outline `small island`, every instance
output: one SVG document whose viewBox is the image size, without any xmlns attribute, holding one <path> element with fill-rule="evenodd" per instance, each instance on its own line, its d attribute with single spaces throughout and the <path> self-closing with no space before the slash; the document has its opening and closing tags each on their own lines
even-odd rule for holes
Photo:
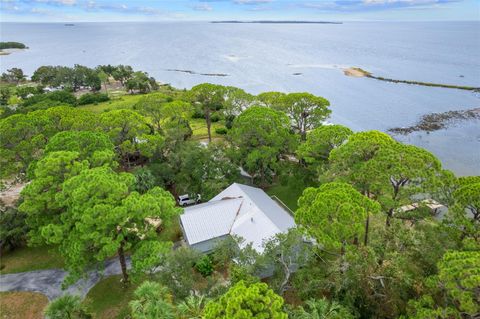
<svg viewBox="0 0 480 319">
<path fill-rule="evenodd" d="M 3 50 L 16 49 L 25 49 L 29 48 L 24 44 L 19 42 L 0 42 L 0 55 L 8 55 L 12 52 L 6 51 Z"/>
</svg>

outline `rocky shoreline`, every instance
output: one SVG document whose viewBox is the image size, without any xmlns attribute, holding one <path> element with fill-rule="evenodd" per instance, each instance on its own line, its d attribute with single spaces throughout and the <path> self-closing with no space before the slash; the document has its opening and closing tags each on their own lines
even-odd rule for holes
<svg viewBox="0 0 480 319">
<path fill-rule="evenodd" d="M 474 108 L 474 109 L 454 111 L 450 111 L 441 113 L 434 113 L 423 115 L 420 119 L 415 125 L 407 127 L 402 127 L 392 128 L 387 130 L 389 133 L 396 134 L 406 135 L 415 132 L 420 131 L 427 132 L 431 132 L 446 128 L 450 125 L 452 125 L 459 121 L 472 120 L 480 120 L 480 108 Z"/>
</svg>

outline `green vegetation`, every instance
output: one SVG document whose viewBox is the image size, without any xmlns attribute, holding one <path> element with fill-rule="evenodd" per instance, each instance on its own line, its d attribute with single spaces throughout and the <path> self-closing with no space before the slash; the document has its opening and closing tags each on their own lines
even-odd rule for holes
<svg viewBox="0 0 480 319">
<path fill-rule="evenodd" d="M 131 67 L 106 65 L 91 69 L 77 65 L 73 68 L 40 67 L 33 78 L 35 82 L 26 81 L 19 70 L 8 70 L 0 89 L 0 175 L 2 179 L 26 182 L 17 207 L 1 208 L 0 242 L 2 250 L 3 273 L 63 267 L 71 274 L 63 284 L 68 285 L 105 260 L 118 258 L 123 275 L 105 278 L 92 289 L 84 301 L 69 297 L 52 302 L 50 307 L 63 316 L 65 311 L 75 312 L 76 317 L 87 317 L 91 311 L 95 318 L 249 318 L 257 315 L 263 318 L 392 318 L 474 318 L 478 312 L 478 253 L 480 249 L 480 185 L 478 176 L 457 178 L 453 173 L 443 169 L 438 159 L 426 150 L 401 143 L 379 131 L 353 132 L 347 127 L 323 124 L 330 114 L 328 100 L 305 93 L 266 92 L 255 96 L 237 88 L 203 83 L 190 90 L 177 90 L 167 85 L 159 86 L 144 72 L 135 72 Z M 202 201 L 207 201 L 233 182 L 241 181 L 240 166 L 251 175 L 248 183 L 263 187 L 291 209 L 298 227 L 265 240 L 261 252 L 241 238 L 228 237 L 218 242 L 209 256 L 187 247 L 172 247 L 182 236 L 175 199 L 180 194 L 201 195 Z M 449 208 L 441 221 L 432 207 L 433 200 Z M 53 92 L 44 92 L 42 85 L 53 86 Z M 56 244 L 52 254 L 46 244 Z M 127 270 L 127 255 L 132 268 Z"/>
<path fill-rule="evenodd" d="M 122 276 L 110 276 L 98 282 L 88 293 L 83 303 L 91 313 L 93 313 L 96 319 L 112 319 L 123 318 L 128 315 L 129 311 L 128 303 L 133 297 L 133 293 L 136 287 L 137 286 L 133 284 L 127 287 L 121 281 Z"/>
<path fill-rule="evenodd" d="M 302 194 L 304 188 L 299 188 L 298 185 L 290 184 L 287 183 L 286 185 L 280 184 L 275 184 L 269 187 L 266 191 L 270 196 L 275 196 L 283 202 L 290 210 L 294 212 L 298 207 L 298 200 Z"/>
<path fill-rule="evenodd" d="M 1 262 L 2 268 L 0 272 L 1 274 L 25 272 L 28 271 L 57 268 L 62 268 L 64 265 L 63 258 L 60 253 L 57 252 L 56 247 L 46 246 L 41 246 L 37 247 L 22 247 L 6 253 L 2 255 Z"/>
<path fill-rule="evenodd" d="M 18 42 L 0 42 L 0 50 L 7 49 L 23 49 L 27 48 L 25 44 Z"/>
</svg>

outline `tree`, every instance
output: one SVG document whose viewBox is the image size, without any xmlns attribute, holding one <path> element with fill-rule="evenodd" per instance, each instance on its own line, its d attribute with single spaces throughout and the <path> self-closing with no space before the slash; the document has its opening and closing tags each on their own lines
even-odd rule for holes
<svg viewBox="0 0 480 319">
<path fill-rule="evenodd" d="M 268 177 L 276 172 L 278 163 L 281 155 L 287 153 L 292 147 L 294 143 L 294 139 L 289 130 L 289 121 L 286 115 L 277 111 L 263 107 L 258 107 L 254 106 L 241 113 L 235 120 L 232 128 L 229 134 L 233 147 L 233 151 L 236 158 L 240 165 L 252 175 L 260 176 L 261 183 L 265 183 Z"/>
<path fill-rule="evenodd" d="M 457 182 L 458 188 L 453 193 L 454 204 L 449 211 L 445 223 L 460 233 L 460 239 L 462 240 L 468 238 L 472 239 L 480 245 L 480 176 L 470 176 L 468 177 L 460 177 Z"/>
<path fill-rule="evenodd" d="M 163 138 L 159 135 L 152 132 L 147 119 L 134 111 L 125 109 L 120 109 L 103 113 L 100 117 L 100 128 L 108 135 L 115 146 L 121 162 L 124 167 L 129 167 L 132 161 L 141 161 L 152 156 L 159 151 L 163 143 Z"/>
<path fill-rule="evenodd" d="M 134 183 L 134 176 L 127 173 L 115 173 L 109 166 L 83 170 L 80 174 L 65 181 L 62 186 L 62 191 L 56 196 L 56 200 L 64 209 L 59 222 L 52 223 L 43 228 L 41 232 L 49 244 L 58 244 L 66 262 L 66 267 L 70 271 L 67 283 L 74 280 L 84 273 L 85 268 L 118 254 L 124 282 L 128 282 L 128 276 L 125 257 L 127 252 L 131 252 L 134 260 L 137 252 L 145 253 L 146 249 L 139 249 L 149 241 L 157 241 L 156 226 L 149 222 L 150 218 L 161 219 L 163 227 L 169 227 L 172 220 L 179 213 L 179 209 L 175 207 L 175 201 L 171 195 L 163 189 L 156 187 L 142 195 L 132 191 Z M 155 249 L 150 253 L 154 254 L 159 250 Z M 142 268 L 146 268 L 144 264 L 140 264 Z M 134 268 L 136 263 L 131 263 Z M 133 269 L 134 273 L 139 270 Z"/>
<path fill-rule="evenodd" d="M 166 95 L 162 93 L 156 93 L 154 94 L 150 94 L 142 97 L 132 108 L 141 114 L 150 118 L 155 129 L 157 133 L 162 133 L 162 129 L 161 124 L 165 117 L 163 110 L 163 105 L 172 99 Z"/>
<path fill-rule="evenodd" d="M 2 256 L 5 251 L 10 251 L 22 245 L 26 242 L 27 234 L 29 229 L 25 221 L 27 215 L 19 211 L 15 208 L 9 207 L 4 210 L 0 210 L 0 256 Z"/>
<path fill-rule="evenodd" d="M 239 175 L 239 171 L 238 166 L 228 160 L 224 151 L 225 147 L 224 145 L 212 143 L 205 147 L 197 143 L 186 143 L 180 148 L 179 152 L 170 158 L 172 166 L 176 165 L 177 172 L 174 180 L 176 190 L 181 193 L 196 194 L 200 194 L 204 200 L 208 200 L 238 179 Z"/>
<path fill-rule="evenodd" d="M 120 82 L 122 86 L 125 86 L 126 82 L 131 78 L 134 72 L 131 66 L 120 65 L 116 66 L 112 74 L 112 76 L 115 80 Z"/>
<path fill-rule="evenodd" d="M 281 92 L 264 92 L 258 95 L 257 94 L 257 99 L 260 103 L 259 102 L 260 105 L 275 109 L 279 109 L 283 103 L 283 99 L 285 98 L 286 94 Z"/>
<path fill-rule="evenodd" d="M 225 87 L 218 85 L 208 83 L 204 83 L 193 87 L 190 92 L 190 98 L 193 103 L 200 105 L 205 115 L 206 122 L 209 142 L 211 142 L 211 114 L 215 111 L 221 107 L 224 102 Z"/>
<path fill-rule="evenodd" d="M 105 94 L 107 94 L 108 96 L 108 91 L 107 84 L 109 84 L 109 75 L 105 72 L 102 70 L 101 69 L 99 73 L 98 71 L 98 77 L 103 85 L 104 86 Z"/>
<path fill-rule="evenodd" d="M 310 299 L 305 302 L 305 307 L 301 306 L 297 309 L 292 312 L 292 319 L 353 319 L 354 317 L 349 310 L 337 302 L 335 301 L 330 301 L 325 298 L 315 300 L 317 299 Z"/>
<path fill-rule="evenodd" d="M 228 292 L 215 301 L 211 301 L 206 305 L 203 318 L 206 319 L 216 319 L 221 318 L 230 319 L 253 318 L 276 319 L 286 319 L 287 315 L 282 309 L 284 301 L 283 298 L 277 295 L 264 283 L 258 283 L 247 285 L 242 281 L 229 289 Z"/>
<path fill-rule="evenodd" d="M 280 102 L 280 105 L 275 108 L 284 112 L 290 117 L 292 127 L 295 132 L 299 133 L 302 141 L 305 141 L 307 132 L 310 130 L 320 126 L 326 118 L 328 118 L 331 112 L 328 108 L 330 104 L 329 101 L 322 97 L 318 97 L 308 93 L 290 93 L 283 97 Z"/>
<path fill-rule="evenodd" d="M 327 173 L 330 177 L 351 183 L 356 188 L 365 195 L 378 201 L 386 215 L 386 223 L 388 227 L 398 208 L 406 204 L 411 204 L 411 196 L 426 192 L 438 177 L 441 171 L 441 165 L 437 158 L 427 151 L 416 146 L 406 145 L 395 141 L 386 134 L 375 131 L 352 134 L 346 143 L 332 151 L 329 158 L 330 167 Z"/>
<path fill-rule="evenodd" d="M 347 244 L 359 245 L 359 239 L 362 233 L 366 239 L 367 233 L 364 226 L 368 215 L 380 211 L 379 204 L 362 195 L 350 185 L 345 183 L 336 182 L 324 184 L 318 188 L 308 188 L 304 190 L 302 197 L 298 200 L 299 206 L 295 214 L 295 219 L 297 223 L 303 226 L 308 234 L 316 239 L 319 244 L 328 249 L 340 250 L 343 255 Z"/>
<path fill-rule="evenodd" d="M 135 91 L 142 93 L 146 93 L 159 88 L 154 78 L 148 76 L 148 73 L 139 71 L 133 73 L 129 79 L 125 82 L 125 88 L 132 93 Z"/>
<path fill-rule="evenodd" d="M 81 131 L 63 131 L 54 135 L 48 142 L 45 148 L 45 155 L 52 152 L 65 151 L 78 152 L 80 160 L 87 159 L 92 162 L 96 158 L 100 158 L 102 154 L 110 159 L 114 158 L 114 146 L 107 135 L 101 132 Z"/>
<path fill-rule="evenodd" d="M 180 319 L 201 319 L 203 314 L 205 305 L 209 300 L 203 296 L 196 296 L 192 295 L 187 297 L 184 301 L 180 302 L 177 307 L 177 310 L 180 316 Z"/>
<path fill-rule="evenodd" d="M 136 289 L 134 293 L 134 299 L 129 302 L 131 313 L 133 319 L 155 319 L 159 318 L 166 319 L 175 319 L 175 309 L 171 302 L 171 297 L 166 288 L 155 282 L 146 281 Z"/>
<path fill-rule="evenodd" d="M 104 161 L 104 154 L 92 154 L 93 161 L 91 163 L 87 158 L 81 159 L 79 152 L 63 151 L 59 151 L 50 153 L 39 161 L 36 166 L 33 180 L 22 191 L 23 203 L 19 206 L 19 210 L 27 214 L 27 224 L 30 228 L 29 237 L 30 244 L 39 244 L 44 243 L 44 239 L 42 235 L 43 228 L 52 223 L 60 223 L 61 213 L 63 212 L 63 208 L 56 199 L 56 195 L 62 188 L 62 184 L 68 179 L 79 174 L 83 171 L 91 167 L 97 167 L 93 163 L 97 162 L 98 166 L 105 164 L 114 165 L 112 161 L 114 154 L 110 151 L 110 161 Z M 98 155 L 102 160 L 98 161 L 94 158 Z"/>
<path fill-rule="evenodd" d="M 97 116 L 92 112 L 65 106 L 56 106 L 44 110 L 40 110 L 23 114 L 16 114 L 0 120 L 0 176 L 9 176 L 13 174 L 25 173 L 30 165 L 42 157 L 44 148 L 50 137 L 61 131 L 65 131 L 72 130 L 76 131 L 85 130 L 95 130 L 98 126 Z M 30 169 L 34 171 L 34 164 Z"/>
<path fill-rule="evenodd" d="M 11 96 L 12 95 L 9 87 L 3 86 L 1 87 L 0 88 L 0 105 L 8 105 L 8 102 Z"/>
<path fill-rule="evenodd" d="M 47 307 L 44 312 L 45 316 L 50 319 L 89 319 L 93 318 L 92 316 L 82 304 L 82 300 L 79 296 L 65 295 L 58 298 L 49 303 Z"/>
<path fill-rule="evenodd" d="M 50 122 L 48 117 L 42 111 L 38 111 L 27 114 L 16 114 L 0 120 L 0 175 L 4 178 L 13 174 L 24 173 L 31 162 L 38 159 L 41 155 L 41 151 L 45 145 L 48 133 L 44 131 L 49 127 Z"/>
<path fill-rule="evenodd" d="M 231 116 L 235 117 L 252 105 L 255 97 L 250 94 L 239 88 L 228 86 L 225 88 L 224 103 L 224 107 L 223 112 L 227 117 Z"/>
<path fill-rule="evenodd" d="M 307 263 L 312 256 L 312 247 L 306 243 L 302 234 L 297 229 L 291 229 L 286 233 L 279 233 L 264 243 L 264 254 L 266 261 L 266 263 L 274 268 L 274 273 L 270 280 L 276 291 L 282 296 L 288 288 L 290 279 L 294 271 Z"/>
<path fill-rule="evenodd" d="M 480 270 L 478 266 L 480 263 L 480 251 L 451 251 L 446 253 L 438 265 L 439 270 L 438 275 L 432 277 L 427 280 L 427 286 L 430 290 L 430 293 L 423 296 L 418 300 L 410 300 L 408 310 L 408 318 L 420 319 L 435 318 L 475 318 L 480 311 Z"/>
<path fill-rule="evenodd" d="M 13 83 L 17 85 L 21 82 L 25 81 L 26 77 L 22 69 L 18 68 L 13 68 L 11 69 L 7 69 L 7 71 L 1 75 L 1 80 L 9 83 Z"/>
<path fill-rule="evenodd" d="M 195 293 L 195 286 L 197 282 L 201 280 L 201 276 L 196 272 L 194 270 L 194 266 L 196 262 L 202 256 L 199 252 L 190 248 L 182 247 L 170 252 L 166 257 L 161 264 L 162 271 L 157 274 L 159 282 L 166 287 L 172 292 L 176 299 L 181 300 Z"/>
<path fill-rule="evenodd" d="M 327 162 L 330 152 L 344 143 L 353 132 L 347 127 L 340 125 L 327 125 L 325 126 L 321 126 L 314 129 L 307 134 L 306 141 L 297 148 L 297 153 L 307 164 L 316 165 Z"/>
</svg>

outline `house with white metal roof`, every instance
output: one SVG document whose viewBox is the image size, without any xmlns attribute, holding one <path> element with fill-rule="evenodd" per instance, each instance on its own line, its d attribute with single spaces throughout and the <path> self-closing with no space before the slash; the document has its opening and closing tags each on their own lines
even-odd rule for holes
<svg viewBox="0 0 480 319">
<path fill-rule="evenodd" d="M 185 240 L 189 246 L 203 252 L 210 252 L 218 241 L 233 235 L 244 239 L 243 245 L 251 244 L 258 252 L 263 252 L 262 242 L 281 232 L 286 232 L 291 228 L 296 227 L 293 217 L 288 210 L 269 196 L 261 189 L 241 184 L 234 183 L 213 198 L 208 202 L 185 208 L 180 220 Z"/>
</svg>

